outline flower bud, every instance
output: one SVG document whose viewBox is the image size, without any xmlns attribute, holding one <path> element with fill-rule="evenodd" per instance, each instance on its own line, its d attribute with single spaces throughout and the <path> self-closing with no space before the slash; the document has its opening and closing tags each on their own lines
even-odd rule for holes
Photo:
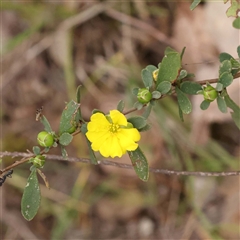
<svg viewBox="0 0 240 240">
<path fill-rule="evenodd" d="M 154 80 L 157 81 L 157 77 L 158 75 L 159 69 L 157 69 L 153 71 L 152 74 Z"/>
<path fill-rule="evenodd" d="M 217 98 L 218 94 L 218 93 L 215 88 L 210 85 L 207 85 L 209 86 L 203 88 L 203 95 L 205 100 L 211 102 L 215 100 Z"/>
<path fill-rule="evenodd" d="M 152 98 L 152 94 L 151 93 L 148 89 L 144 88 L 140 89 L 139 90 L 137 96 L 139 102 L 144 104 L 149 102 Z"/>
<path fill-rule="evenodd" d="M 42 168 L 44 166 L 45 162 L 45 156 L 41 155 L 37 155 L 35 158 L 31 159 L 31 161 L 35 167 L 40 168 Z"/>
<path fill-rule="evenodd" d="M 37 137 L 37 140 L 40 146 L 45 147 L 50 147 L 54 144 L 54 140 L 53 136 L 49 133 L 45 131 L 43 131 L 39 133 Z"/>
</svg>

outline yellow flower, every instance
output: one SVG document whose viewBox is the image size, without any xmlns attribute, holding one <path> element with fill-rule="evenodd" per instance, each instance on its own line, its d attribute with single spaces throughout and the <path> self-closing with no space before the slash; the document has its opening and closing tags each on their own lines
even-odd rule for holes
<svg viewBox="0 0 240 240">
<path fill-rule="evenodd" d="M 102 113 L 96 113 L 92 115 L 90 121 L 87 126 L 88 131 L 86 135 L 89 141 L 92 143 L 91 146 L 94 151 L 99 151 L 103 157 L 109 157 L 109 156 L 113 158 L 117 156 L 120 157 L 128 151 L 133 151 L 137 149 L 138 145 L 136 142 L 140 140 L 140 135 L 139 131 L 135 128 L 133 128 L 132 124 L 128 123 L 126 117 L 122 113 L 117 110 L 112 110 L 109 115 L 106 116 Z"/>
</svg>

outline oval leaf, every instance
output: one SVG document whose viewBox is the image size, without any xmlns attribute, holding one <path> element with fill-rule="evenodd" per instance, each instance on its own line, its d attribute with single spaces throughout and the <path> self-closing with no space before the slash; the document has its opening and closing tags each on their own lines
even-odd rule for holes
<svg viewBox="0 0 240 240">
<path fill-rule="evenodd" d="M 226 72 L 230 73 L 232 68 L 232 65 L 230 60 L 223 60 L 225 61 L 221 62 L 219 70 L 219 76 L 225 72 Z"/>
<path fill-rule="evenodd" d="M 125 106 L 125 102 L 122 100 L 120 100 L 117 106 L 117 110 L 121 112 L 123 112 Z"/>
<path fill-rule="evenodd" d="M 223 62 L 225 60 L 231 60 L 233 58 L 230 54 L 223 52 L 224 53 L 220 53 L 219 58 L 220 62 Z"/>
<path fill-rule="evenodd" d="M 135 171 L 139 178 L 143 181 L 147 181 L 149 177 L 149 166 L 147 160 L 145 156 L 139 147 L 134 151 L 128 151 L 128 153 Z"/>
<path fill-rule="evenodd" d="M 24 189 L 23 196 L 21 202 L 21 211 L 24 218 L 29 221 L 32 220 L 37 213 L 40 205 L 41 198 L 41 194 L 37 176 L 36 169 L 33 169 L 27 181 L 27 183 Z"/>
<path fill-rule="evenodd" d="M 217 82 L 220 82 L 223 86 L 225 88 L 229 86 L 233 81 L 233 77 L 231 73 L 225 72 L 219 77 L 219 81 Z"/>
<path fill-rule="evenodd" d="M 177 87 L 176 88 L 177 97 L 178 103 L 180 108 L 184 114 L 188 114 L 190 113 L 192 109 L 192 105 L 190 101 L 186 95 Z"/>
<path fill-rule="evenodd" d="M 59 131 L 60 135 L 65 132 L 68 132 L 72 127 L 73 122 L 76 121 L 76 116 L 78 112 L 78 110 L 80 106 L 80 104 L 72 100 L 66 105 L 66 106 L 62 113 L 62 115 L 60 121 L 60 126 Z"/>
<path fill-rule="evenodd" d="M 142 70 L 141 74 L 144 85 L 146 88 L 150 88 L 152 86 L 153 82 L 153 77 L 151 72 L 149 72 L 146 68 Z"/>
<path fill-rule="evenodd" d="M 130 118 L 126 120 L 131 123 L 132 123 L 135 128 L 140 129 L 144 128 L 145 127 L 147 123 L 146 124 L 146 119 L 144 117 L 138 116 L 133 116 L 135 117 L 130 117 Z"/>
<path fill-rule="evenodd" d="M 157 80 L 157 87 L 161 82 L 166 81 L 172 82 L 177 79 L 178 76 L 181 68 L 181 55 L 177 52 L 174 50 L 170 48 L 167 48 L 165 51 L 165 55 L 163 59 L 162 60 L 159 70 Z"/>
<path fill-rule="evenodd" d="M 223 113 L 227 113 L 227 106 L 225 100 L 221 97 L 219 96 L 217 99 L 217 103 L 219 110 Z"/>
<path fill-rule="evenodd" d="M 162 93 L 160 94 L 165 94 L 169 92 L 170 91 L 172 86 L 171 83 L 167 81 L 164 81 L 162 82 L 158 85 L 156 90 L 160 92 Z"/>
<path fill-rule="evenodd" d="M 209 109 L 207 108 L 210 106 L 210 102 L 205 100 L 201 103 L 200 108 L 203 110 Z"/>
<path fill-rule="evenodd" d="M 198 92 L 202 90 L 202 86 L 196 82 L 186 81 L 184 82 L 180 85 L 181 92 L 182 91 L 187 94 L 193 94 L 191 95 L 198 94 Z"/>
<path fill-rule="evenodd" d="M 238 56 L 240 59 L 240 46 L 238 46 L 237 49 Z"/>
<path fill-rule="evenodd" d="M 146 68 L 150 73 L 155 72 L 153 71 L 157 70 L 157 67 L 153 65 L 148 65 Z"/>
<path fill-rule="evenodd" d="M 40 119 L 41 123 L 44 125 L 44 130 L 45 130 L 50 133 L 51 131 L 52 133 L 52 129 L 50 124 L 47 119 L 43 114 Z"/>
<path fill-rule="evenodd" d="M 73 136 L 71 134 L 67 133 L 63 133 L 59 138 L 59 143 L 64 146 L 66 146 L 70 144 L 73 138 Z"/>
<path fill-rule="evenodd" d="M 159 99 L 161 96 L 161 92 L 157 91 L 153 91 L 152 94 L 152 98 L 155 99 Z"/>
<path fill-rule="evenodd" d="M 41 151 L 41 150 L 38 146 L 34 146 L 33 148 L 33 152 L 35 155 L 39 155 Z"/>
</svg>

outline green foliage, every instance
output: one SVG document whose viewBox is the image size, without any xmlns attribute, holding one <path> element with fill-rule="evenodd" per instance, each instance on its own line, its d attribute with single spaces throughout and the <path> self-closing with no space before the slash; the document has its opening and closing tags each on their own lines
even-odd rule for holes
<svg viewBox="0 0 240 240">
<path fill-rule="evenodd" d="M 134 151 L 128 151 L 128 154 L 132 162 L 132 164 L 136 173 L 141 180 L 143 181 L 147 181 L 149 177 L 149 167 L 148 162 L 145 156 L 139 147 Z"/>
<path fill-rule="evenodd" d="M 210 106 L 210 102 L 206 100 L 205 100 L 201 103 L 200 108 L 203 110 L 209 109 L 207 108 Z"/>
<path fill-rule="evenodd" d="M 196 82 L 186 81 L 182 83 L 181 83 L 180 87 L 181 91 L 187 94 L 195 95 L 199 93 L 198 92 L 202 90 L 202 86 Z"/>
<path fill-rule="evenodd" d="M 127 119 L 128 121 L 129 122 L 136 128 L 139 130 L 143 129 L 147 124 L 146 119 L 144 117 L 138 116 L 133 116 L 135 117 L 131 117 Z"/>
<path fill-rule="evenodd" d="M 165 51 L 165 55 L 160 65 L 157 80 L 157 87 L 162 81 L 174 82 L 177 78 L 181 69 L 181 55 L 170 47 L 167 47 Z"/>
<path fill-rule="evenodd" d="M 78 112 L 79 107 L 80 109 L 80 104 L 72 100 L 66 105 L 66 106 L 63 111 L 62 114 L 60 121 L 59 133 L 60 135 L 66 132 L 72 131 L 71 130 L 73 125 L 76 121 L 76 117 Z"/>
<path fill-rule="evenodd" d="M 194 10 L 201 2 L 203 0 L 194 0 L 191 5 L 190 8 L 190 10 Z"/>
<path fill-rule="evenodd" d="M 220 96 L 218 96 L 217 99 L 217 103 L 219 110 L 223 113 L 227 113 L 227 106 L 224 99 Z"/>
<path fill-rule="evenodd" d="M 66 132 L 62 134 L 59 138 L 59 143 L 64 146 L 66 146 L 70 144 L 73 138 L 73 136 L 69 133 Z"/>
<path fill-rule="evenodd" d="M 146 88 L 151 88 L 151 87 L 153 83 L 153 79 L 152 72 L 151 72 L 146 68 L 142 70 L 141 74 L 144 85 Z"/>
<path fill-rule="evenodd" d="M 156 90 L 160 92 L 162 94 L 166 94 L 170 91 L 172 86 L 170 82 L 166 81 L 161 82 L 157 87 Z"/>
<path fill-rule="evenodd" d="M 174 89 L 176 90 L 178 103 L 181 110 L 184 114 L 189 114 L 192 110 L 192 105 L 190 101 L 186 95 L 177 87 Z"/>
<path fill-rule="evenodd" d="M 40 119 L 41 122 L 44 126 L 44 130 L 50 133 L 51 131 L 52 133 L 52 129 L 50 124 L 46 117 L 43 115 L 42 115 Z"/>
<path fill-rule="evenodd" d="M 21 202 L 21 211 L 24 218 L 29 221 L 33 219 L 37 213 L 40 205 L 41 199 L 41 194 L 37 176 L 36 169 L 37 168 L 33 167 L 30 174 L 29 179 L 28 177 L 27 183 L 24 189 L 23 196 Z"/>
<path fill-rule="evenodd" d="M 123 112 L 125 106 L 125 102 L 122 100 L 120 100 L 117 106 L 117 110 L 121 112 Z"/>
</svg>

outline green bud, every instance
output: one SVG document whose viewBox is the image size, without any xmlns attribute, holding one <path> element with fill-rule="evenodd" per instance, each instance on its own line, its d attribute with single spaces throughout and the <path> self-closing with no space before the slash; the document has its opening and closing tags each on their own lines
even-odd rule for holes
<svg viewBox="0 0 240 240">
<path fill-rule="evenodd" d="M 149 102 L 152 98 L 152 94 L 148 89 L 144 88 L 140 89 L 139 90 L 137 96 L 139 102 L 144 104 Z"/>
<path fill-rule="evenodd" d="M 205 100 L 211 102 L 215 100 L 217 98 L 218 94 L 218 93 L 215 88 L 210 85 L 207 85 L 209 86 L 203 88 L 203 95 Z"/>
<path fill-rule="evenodd" d="M 43 131 L 39 133 L 37 137 L 37 140 L 40 146 L 45 147 L 50 147 L 54 144 L 54 140 L 53 136 L 49 133 L 45 131 Z"/>
<path fill-rule="evenodd" d="M 41 155 L 37 155 L 36 157 L 31 159 L 31 161 L 35 167 L 40 168 L 42 168 L 43 167 L 45 163 L 45 158 L 46 160 L 45 156 Z"/>
<path fill-rule="evenodd" d="M 153 79 L 156 81 L 157 81 L 157 77 L 158 75 L 159 69 L 156 69 L 156 70 L 152 72 Z"/>
</svg>

